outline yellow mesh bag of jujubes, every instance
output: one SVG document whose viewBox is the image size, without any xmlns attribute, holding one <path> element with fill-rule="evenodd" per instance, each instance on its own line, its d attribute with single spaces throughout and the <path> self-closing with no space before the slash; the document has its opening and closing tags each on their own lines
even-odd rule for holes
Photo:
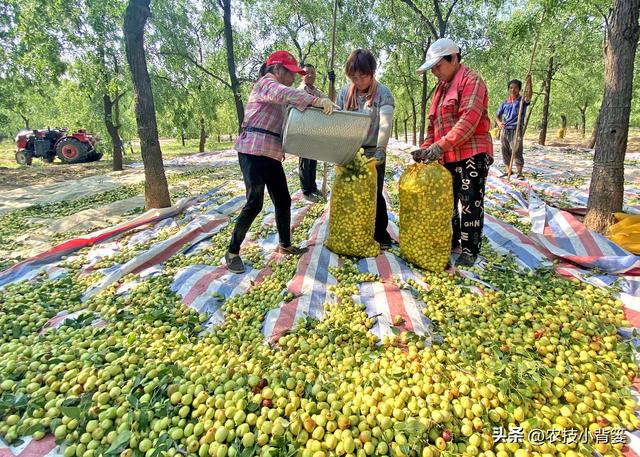
<svg viewBox="0 0 640 457">
<path fill-rule="evenodd" d="M 359 257 L 373 257 L 379 254 L 380 248 L 374 237 L 377 190 L 377 173 L 374 162 L 368 160 L 360 151 L 351 163 L 345 166 L 338 166 L 332 188 L 330 200 L 329 227 L 329 233 L 325 245 L 332 251 L 338 254 Z"/>
<path fill-rule="evenodd" d="M 439 163 L 416 163 L 408 167 L 400 178 L 399 185 L 400 214 L 399 223 L 399 242 L 402 255 L 408 261 L 424 269 L 434 272 L 443 271 L 446 267 L 451 251 L 452 227 L 451 222 L 453 210 L 452 178 L 450 172 Z"/>
</svg>

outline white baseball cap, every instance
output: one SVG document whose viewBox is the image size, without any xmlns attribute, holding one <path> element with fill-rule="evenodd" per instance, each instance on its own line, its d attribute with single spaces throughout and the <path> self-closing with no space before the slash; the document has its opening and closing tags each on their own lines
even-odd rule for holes
<svg viewBox="0 0 640 457">
<path fill-rule="evenodd" d="M 426 59 L 423 65 L 416 70 L 416 74 L 422 74 L 424 73 L 435 65 L 445 56 L 460 53 L 460 48 L 453 40 L 446 38 L 440 38 L 431 44 L 427 52 Z"/>
</svg>

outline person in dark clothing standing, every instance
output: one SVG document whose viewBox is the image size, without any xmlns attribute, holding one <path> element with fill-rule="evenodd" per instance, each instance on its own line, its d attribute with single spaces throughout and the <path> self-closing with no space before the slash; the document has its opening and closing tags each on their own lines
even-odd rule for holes
<svg viewBox="0 0 640 457">
<path fill-rule="evenodd" d="M 290 211 L 291 201 L 282 162 L 284 158 L 281 134 L 284 121 L 286 105 L 290 104 L 303 111 L 309 106 L 323 108 L 325 114 L 331 114 L 335 105 L 330 99 L 316 97 L 290 87 L 295 82 L 295 73 L 305 74 L 288 51 L 276 51 L 270 55 L 260 71 L 260 77 L 256 82 L 247 102 L 241 135 L 237 139 L 235 145 L 245 185 L 247 201 L 236 221 L 225 260 L 229 270 L 235 273 L 245 272 L 245 266 L 239 254 L 241 245 L 251 225 L 263 207 L 265 186 L 275 208 L 275 217 L 279 238 L 278 251 L 283 254 L 297 255 L 306 251 L 291 245 L 290 223 L 291 217 Z"/>
<path fill-rule="evenodd" d="M 375 58 L 369 50 L 357 49 L 348 56 L 345 71 L 351 82 L 342 87 L 335 102 L 343 109 L 368 114 L 371 118 L 371 124 L 363 145 L 364 154 L 369 158 L 374 158 L 377 163 L 377 201 L 374 237 L 382 249 L 388 249 L 393 242 L 387 230 L 388 224 L 388 216 L 386 202 L 383 195 L 383 190 L 386 159 L 386 150 L 391 133 L 395 103 L 394 98 L 388 87 L 378 82 L 375 77 L 377 65 Z"/>
<path fill-rule="evenodd" d="M 520 80 L 514 79 L 508 83 L 508 87 L 509 97 L 502 102 L 496 113 L 496 121 L 498 126 L 501 130 L 501 149 L 503 160 L 506 170 L 500 177 L 507 177 L 510 173 L 511 156 L 514 154 L 514 162 L 516 166 L 517 179 L 524 180 L 523 169 L 524 164 L 523 149 L 523 141 L 524 121 L 526 118 L 526 109 L 530 102 L 532 95 L 531 75 L 529 75 L 526 82 L 524 98 L 524 105 L 522 108 L 517 150 L 513 151 L 517 126 L 518 114 L 523 98 L 520 94 L 522 84 Z"/>
<path fill-rule="evenodd" d="M 299 167 L 298 169 L 300 180 L 301 189 L 306 199 L 312 202 L 318 202 L 322 197 L 317 187 L 316 180 L 317 161 L 313 159 L 301 158 L 299 160 Z M 314 86 L 316 78 L 316 70 L 313 65 L 308 63 L 303 65 L 303 69 L 306 73 L 302 78 L 302 82 L 299 88 L 309 94 L 321 98 L 327 98 L 326 95 Z"/>
</svg>

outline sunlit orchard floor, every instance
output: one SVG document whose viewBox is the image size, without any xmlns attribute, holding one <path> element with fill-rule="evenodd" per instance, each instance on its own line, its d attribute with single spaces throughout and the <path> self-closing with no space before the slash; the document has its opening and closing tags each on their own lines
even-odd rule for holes
<svg viewBox="0 0 640 457">
<path fill-rule="evenodd" d="M 483 248 L 488 267 L 474 273 L 499 291 L 486 287 L 480 295 L 464 277 L 428 274 L 400 285 L 424 303 L 422 311 L 441 340 L 429 341 L 406 332 L 385 339 L 381 346 L 371 330 L 378 317 L 366 315 L 363 285 L 388 288 L 376 273 L 363 273 L 347 258 L 329 270 L 334 283 L 325 285 L 334 298 L 327 302 L 322 320 L 306 319 L 271 346 L 263 345 L 262 323 L 267 312 L 299 298 L 286 287 L 299 266 L 296 258 L 280 262 L 262 282 L 224 302 L 225 322 L 203 336 L 199 334 L 204 318 L 183 304 L 170 286 L 176 273 L 197 263 L 218 267 L 228 239 L 228 227 L 193 256 L 175 255 L 166 261 L 162 275 L 142 278 L 123 296 L 116 288 L 134 278 L 132 274 L 84 302 L 80 297 L 110 268 L 126 262 L 151 245 L 144 242 L 100 260 L 89 273 L 80 271 L 87 262 L 88 247 L 60 266 L 69 269 L 66 277 L 10 286 L 3 291 L 0 306 L 0 346 L 6 356 L 0 360 L 0 434 L 10 441 L 28 434 L 42 439 L 48 431 L 66 446 L 65 456 L 90 457 L 103 454 L 142 455 L 172 454 L 234 456 L 406 455 L 565 456 L 588 455 L 595 449 L 605 455 L 619 455 L 623 445 L 612 442 L 623 426 L 633 431 L 640 424 L 629 388 L 637 370 L 632 345 L 616 336 L 618 327 L 627 327 L 621 302 L 614 300 L 608 290 L 562 279 L 546 269 L 533 273 L 518 273 L 510 259 Z M 132 206 L 141 193 L 140 168 L 125 171 L 126 185 L 68 200 L 10 211 L 0 216 L 0 234 L 5 252 L 25 256 L 35 249 L 30 239 L 53 227 L 50 243 L 89 231 L 96 220 L 109 225 L 141 213 L 139 205 L 119 215 L 112 205 L 130 200 Z M 226 185 L 224 195 L 242 194 L 238 167 L 231 159 L 226 167 L 168 167 L 173 199 L 199 195 L 217 186 Z M 565 437 L 534 447 L 529 443 L 494 443 L 496 426 L 509 430 L 602 430 L 607 442 L 569 443 Z M 97 313 L 101 323 L 95 326 L 93 313 L 82 315 L 38 337 L 41 326 L 61 311 L 75 312 L 84 309 Z M 313 205 L 293 234 L 295 243 L 306 241 L 323 208 Z M 285 162 L 291 193 L 298 189 L 295 158 Z M 388 176 L 391 210 L 398 211 L 397 182 Z M 150 243 L 175 235 L 177 228 L 166 227 Z M 586 153 L 571 153 L 571 160 L 588 161 Z M 262 259 L 249 248 L 248 257 L 259 263 Z M 391 158 L 389 168 L 398 168 L 402 160 Z M 74 233 L 72 222 L 88 222 Z M 259 237 L 273 232 L 256 227 Z M 33 190 L 50 194 L 44 186 Z"/>
</svg>

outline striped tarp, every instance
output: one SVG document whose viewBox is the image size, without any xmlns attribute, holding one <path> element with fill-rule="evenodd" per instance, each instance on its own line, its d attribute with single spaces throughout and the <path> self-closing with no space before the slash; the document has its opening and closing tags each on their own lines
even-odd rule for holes
<svg viewBox="0 0 640 457">
<path fill-rule="evenodd" d="M 628 254 L 610 242 L 585 230 L 578 221 L 566 212 L 539 203 L 535 189 L 524 184 L 511 184 L 491 176 L 487 186 L 495 192 L 487 197 L 487 204 L 504 208 L 514 201 L 517 214 L 530 214 L 534 233 L 528 236 L 506 222 L 489 215 L 485 215 L 485 234 L 496 252 L 513 255 L 521 268 L 536 268 L 558 258 L 562 260 L 556 269 L 558 274 L 584 281 L 599 287 L 610 287 L 615 281 L 622 288 L 618 295 L 625 305 L 625 315 L 633 327 L 640 328 L 640 282 L 638 277 L 629 275 L 637 268 L 637 260 L 628 258 Z M 119 248 L 117 243 L 108 243 L 116 236 L 147 226 L 146 230 L 127 238 L 125 242 L 134 244 L 148 240 L 158 232 L 163 219 L 167 225 L 175 224 L 182 229 L 168 240 L 156 244 L 128 264 L 114 266 L 105 273 L 113 282 L 128 272 L 148 274 L 161 270 L 163 261 L 175 252 L 195 253 L 208 243 L 208 238 L 222 228 L 244 203 L 242 195 L 217 199 L 213 190 L 208 198 L 191 201 L 180 209 L 156 218 L 137 218 L 126 224 L 101 231 L 109 235 L 95 238 L 91 256 L 92 262 L 111 255 Z M 383 252 L 379 257 L 359 260 L 359 271 L 380 274 L 382 281 L 363 283 L 356 299 L 364 303 L 368 316 L 377 318 L 373 331 L 378 338 L 394 333 L 394 329 L 412 331 L 430 338 L 430 322 L 422 313 L 423 304 L 401 285 L 409 279 L 421 282 L 422 274 L 391 253 Z M 328 229 L 328 208 L 311 229 L 307 243 L 310 250 L 301 257 L 288 289 L 296 298 L 267 313 L 262 330 L 266 338 L 276 337 L 294 326 L 296 321 L 304 316 L 323 318 L 324 304 L 334 300 L 327 287 L 336 282 L 329 272 L 330 267 L 341 265 L 340 257 L 327 250 L 323 244 Z M 219 294 L 227 298 L 244 292 L 270 272 L 270 268 L 256 269 L 249 265 L 244 275 L 231 275 L 224 266 L 191 265 L 176 274 L 172 287 L 182 298 L 183 303 L 210 316 L 207 326 L 214 325 L 223 319 Z M 53 438 L 49 436 L 37 443 L 28 437 L 20 448 L 9 448 L 0 443 L 0 457 L 58 455 Z M 27 260 L 24 264 L 39 268 L 46 265 L 50 274 L 63 274 L 55 265 L 61 253 L 45 253 L 41 257 Z M 248 243 L 259 245 L 267 260 L 277 260 L 277 255 L 268 252 L 277 245 L 277 234 L 272 233 Z M 626 449 L 626 456 L 640 455 L 640 434 L 629 434 L 630 442 Z M 7 284 L 24 277 L 29 268 L 17 275 L 18 267 L 10 276 L 5 272 L 0 273 L 0 284 Z M 299 225 L 310 205 L 294 206 L 292 222 Z M 50 321 L 51 328 L 76 315 L 63 312 Z M 263 225 L 272 226 L 274 209 L 270 205 L 265 211 Z M 397 240 L 397 216 L 390 211 L 390 231 Z M 463 276 L 486 288 L 472 272 L 458 271 Z M 183 220 L 167 219 L 190 207 Z M 406 153 L 408 146 L 394 141 L 393 147 Z M 393 326 L 393 319 L 398 314 L 405 322 L 400 326 Z M 134 286 L 135 282 L 120 288 L 120 294 Z M 620 329 L 621 335 L 630 336 L 630 329 Z M 234 159 L 227 153 L 222 159 Z M 74 252 L 80 247 L 75 247 L 67 252 Z M 598 268 L 599 273 L 594 274 L 593 268 Z"/>
</svg>

